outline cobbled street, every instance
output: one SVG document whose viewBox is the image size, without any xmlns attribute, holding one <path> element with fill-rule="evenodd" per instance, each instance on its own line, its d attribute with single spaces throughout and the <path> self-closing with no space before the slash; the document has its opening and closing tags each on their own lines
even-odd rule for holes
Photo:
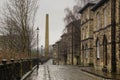
<svg viewBox="0 0 120 80">
<path fill-rule="evenodd" d="M 40 65 L 38 71 L 37 69 L 33 71 L 33 73 L 25 80 L 97 80 L 97 78 L 86 73 L 81 71 L 80 69 L 82 69 L 80 67 L 67 65 L 50 65 L 52 64 L 52 60 L 49 61 L 45 64 L 44 65 Z"/>
</svg>

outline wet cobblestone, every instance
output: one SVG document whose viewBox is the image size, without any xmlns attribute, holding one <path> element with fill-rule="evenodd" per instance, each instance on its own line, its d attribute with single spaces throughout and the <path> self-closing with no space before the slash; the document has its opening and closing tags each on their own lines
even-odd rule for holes
<svg viewBox="0 0 120 80">
<path fill-rule="evenodd" d="M 85 74 L 77 67 L 73 66 L 61 66 L 57 65 L 59 66 L 55 65 L 51 65 L 50 67 L 49 65 L 50 72 L 51 80 L 96 80 L 96 79 Z"/>
<path fill-rule="evenodd" d="M 34 71 L 26 80 L 98 80 L 96 79 L 94 78 L 96 77 L 92 77 L 81 71 L 79 67 L 75 66 L 65 65 L 49 65 L 51 64 L 47 65 L 49 64 L 43 64 L 45 65 L 40 65 L 39 69 Z"/>
</svg>

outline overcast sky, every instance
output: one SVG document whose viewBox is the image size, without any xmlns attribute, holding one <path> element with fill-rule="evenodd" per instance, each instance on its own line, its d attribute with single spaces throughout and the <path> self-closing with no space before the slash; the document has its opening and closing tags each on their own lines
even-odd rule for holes
<svg viewBox="0 0 120 80">
<path fill-rule="evenodd" d="M 35 26 L 40 28 L 40 40 L 39 45 L 43 45 L 44 47 L 45 42 L 44 44 L 45 39 L 43 38 L 45 38 L 44 33 L 45 35 L 45 16 L 47 12 L 49 15 L 49 22 L 50 20 L 49 25 L 49 35 L 50 39 L 49 40 L 50 44 L 54 44 L 57 40 L 59 40 L 63 30 L 65 26 L 64 23 L 63 19 L 65 15 L 64 9 L 67 7 L 72 8 L 75 3 L 74 0 L 39 0 L 39 6 L 35 22 L 36 25 Z M 0 7 L 3 7 L 3 5 L 6 0 L 0 0 Z"/>
<path fill-rule="evenodd" d="M 68 7 L 72 8 L 72 7 L 74 4 L 74 0 L 40 0 L 39 3 L 40 5 L 38 10 L 39 10 L 38 12 L 36 22 L 37 20 L 37 24 L 40 28 L 40 39 L 41 37 L 40 42 L 41 40 L 40 44 L 43 45 L 44 45 L 44 41 L 45 41 L 44 37 L 45 31 L 45 16 L 47 12 L 49 15 L 49 22 L 50 20 L 49 25 L 49 34 L 50 38 L 49 41 L 50 39 L 50 44 L 54 44 L 57 40 L 59 40 L 63 30 L 65 26 L 64 23 L 63 19 L 65 15 L 64 10 L 67 6 Z"/>
</svg>

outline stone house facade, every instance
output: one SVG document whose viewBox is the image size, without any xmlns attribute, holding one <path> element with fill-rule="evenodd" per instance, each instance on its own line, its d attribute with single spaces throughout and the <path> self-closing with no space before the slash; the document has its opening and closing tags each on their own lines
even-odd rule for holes
<svg viewBox="0 0 120 80">
<path fill-rule="evenodd" d="M 52 45 L 53 49 L 53 55 L 52 53 L 53 60 L 53 64 L 57 64 L 57 60 L 58 56 L 57 51 L 57 44 L 54 44 Z"/>
<path fill-rule="evenodd" d="M 64 33 L 61 37 L 61 48 L 62 46 L 61 52 L 62 56 L 63 64 L 67 64 L 67 56 L 68 52 L 66 51 L 68 51 L 68 47 L 67 42 L 68 41 L 67 38 L 67 33 Z"/>
<path fill-rule="evenodd" d="M 79 63 L 80 59 L 80 56 L 79 58 L 80 54 L 80 20 L 75 20 L 77 21 L 74 21 L 67 25 L 67 35 L 68 41 L 67 39 L 68 49 L 69 47 L 68 51 L 69 49 L 68 53 L 69 51 L 68 57 L 69 63 L 74 65 L 78 65 L 80 62 Z"/>
<path fill-rule="evenodd" d="M 105 72 L 115 72 L 120 73 L 120 0 L 101 0 L 94 4 L 93 2 L 92 4 L 90 3 L 86 4 L 80 11 L 81 15 L 81 61 L 85 66 L 89 64 L 89 63 L 93 63 L 95 70 L 101 70 Z M 89 49 L 90 47 L 90 51 Z"/>
<path fill-rule="evenodd" d="M 54 44 L 53 44 L 52 48 L 53 46 L 53 63 L 55 64 L 62 65 L 67 63 L 66 56 L 67 58 L 67 52 L 66 54 L 67 50 L 66 52 L 67 47 L 65 47 L 65 42 L 63 42 L 67 40 L 63 40 L 66 38 L 63 38 L 64 35 L 62 35 L 62 38 L 63 39 L 61 39 Z"/>
<path fill-rule="evenodd" d="M 94 36 L 93 44 L 94 46 L 94 65 L 96 66 L 94 66 L 96 70 L 101 70 L 105 72 L 118 72 L 116 71 L 120 72 L 120 60 L 119 55 L 120 57 L 119 53 L 120 55 L 119 47 L 120 49 L 119 43 L 120 45 L 119 40 L 120 40 L 119 36 L 120 38 L 119 25 L 120 25 L 119 20 L 119 11 L 120 13 L 119 7 L 120 3 L 119 5 L 119 0 L 100 0 L 92 9 L 92 10 L 94 13 L 94 19 L 93 17 L 94 21 L 93 20 L 94 28 L 94 32 L 93 30 Z"/>
<path fill-rule="evenodd" d="M 105 2 L 104 0 L 103 4 L 102 1 L 102 0 L 101 1 L 96 4 L 93 8 L 92 10 L 94 11 L 94 22 L 93 20 L 94 28 L 94 32 L 93 30 L 94 36 L 93 44 L 94 48 L 94 54 L 93 52 L 94 56 L 94 65 L 96 66 L 94 66 L 96 70 L 103 70 L 103 67 L 105 71 L 105 67 L 106 68 L 110 70 L 111 68 L 111 4 L 110 0 L 108 3 L 107 1 Z M 102 5 L 98 4 L 101 2 L 102 4 L 104 5 Z M 98 8 L 97 5 L 100 5 Z"/>
<path fill-rule="evenodd" d="M 60 64 L 65 64 L 76 65 L 80 64 L 80 20 L 76 20 L 72 22 L 67 25 L 65 30 L 67 31 L 65 32 L 61 35 L 61 39 L 57 42 L 53 45 L 56 45 L 54 51 L 59 55 L 57 55 L 59 59 Z M 56 48 L 56 52 L 55 50 Z"/>
<path fill-rule="evenodd" d="M 94 3 L 87 3 L 79 12 L 81 15 L 81 64 L 85 66 L 93 65 L 93 11 L 92 13 L 91 8 L 96 4 Z"/>
<path fill-rule="evenodd" d="M 63 53 L 61 54 L 66 54 L 64 58 L 60 58 L 68 61 L 66 61 L 67 64 L 76 65 L 80 62 L 82 65 L 86 66 L 90 66 L 90 65 L 94 66 L 95 70 L 100 70 L 106 72 L 115 72 L 120 73 L 120 0 L 100 0 L 96 3 L 90 2 L 85 5 L 79 12 L 81 15 L 80 21 L 78 21 L 80 24 L 76 23 L 76 21 L 74 21 L 67 25 L 66 30 L 67 28 L 67 32 L 60 37 L 62 38 L 59 43 L 58 41 L 57 44 L 56 42 L 57 46 L 56 52 L 58 52 L 57 54 Z M 76 33 L 76 29 L 80 30 L 79 31 L 79 35 L 74 34 Z M 79 29 L 74 26 L 77 24 L 78 24 L 79 28 Z M 60 57 L 58 54 L 58 58 Z M 78 37 L 79 36 L 79 39 Z"/>
<path fill-rule="evenodd" d="M 53 62 L 54 64 L 58 64 L 58 66 L 61 62 L 61 58 L 60 60 L 61 56 L 60 58 L 61 54 L 61 40 L 57 41 L 54 45 L 53 43 Z"/>
</svg>

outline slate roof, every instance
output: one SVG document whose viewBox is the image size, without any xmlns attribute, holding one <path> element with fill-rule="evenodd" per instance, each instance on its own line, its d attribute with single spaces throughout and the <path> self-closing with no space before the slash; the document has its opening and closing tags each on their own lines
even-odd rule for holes
<svg viewBox="0 0 120 80">
<path fill-rule="evenodd" d="M 81 13 L 87 8 L 90 6 L 94 6 L 96 4 L 94 3 L 88 3 L 82 8 L 80 8 L 82 9 L 78 12 Z"/>
<path fill-rule="evenodd" d="M 93 6 L 92 11 L 95 11 L 96 10 L 105 3 L 109 1 L 110 0 L 101 0 Z"/>
</svg>

